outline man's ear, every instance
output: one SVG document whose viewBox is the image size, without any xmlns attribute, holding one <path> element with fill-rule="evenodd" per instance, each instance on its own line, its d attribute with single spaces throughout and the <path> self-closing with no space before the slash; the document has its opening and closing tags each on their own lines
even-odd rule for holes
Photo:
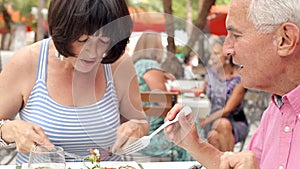
<svg viewBox="0 0 300 169">
<path fill-rule="evenodd" d="M 280 56 L 284 56 L 289 55 L 294 51 L 299 42 L 300 38 L 300 32 L 299 27 L 292 23 L 287 22 L 287 23 L 282 24 L 277 31 L 277 51 Z"/>
</svg>

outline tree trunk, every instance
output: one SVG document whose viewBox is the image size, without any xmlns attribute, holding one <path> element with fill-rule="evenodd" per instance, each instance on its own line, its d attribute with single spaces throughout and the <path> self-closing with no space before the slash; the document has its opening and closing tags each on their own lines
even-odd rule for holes
<svg viewBox="0 0 300 169">
<path fill-rule="evenodd" d="M 163 3 L 164 13 L 166 13 L 165 17 L 166 19 L 166 24 L 165 22 L 166 29 L 167 35 L 168 33 L 168 37 L 167 42 L 168 40 L 167 50 L 172 53 L 175 53 L 176 47 L 175 48 L 174 35 L 174 29 L 175 31 L 174 24 L 174 19 L 172 13 L 173 15 L 172 8 L 172 0 L 163 0 Z"/>
<path fill-rule="evenodd" d="M 2 13 L 4 20 L 5 24 L 5 28 L 1 38 L 1 50 L 9 50 L 12 42 L 12 28 L 11 26 L 13 23 L 12 19 L 10 15 L 4 5 L 5 2 L 3 0 L 0 5 L 0 12 Z"/>
<path fill-rule="evenodd" d="M 193 24 L 192 8 L 191 4 L 191 0 L 185 0 L 186 2 L 186 30 L 188 37 L 190 37 L 192 32 L 193 27 L 192 22 Z"/>
<path fill-rule="evenodd" d="M 216 0 L 205 0 L 203 1 L 199 0 L 200 5 L 199 6 L 199 11 L 198 16 L 196 21 L 195 26 L 192 32 L 192 37 L 191 35 L 184 50 L 184 51 L 188 51 L 185 53 L 190 53 L 191 50 L 194 46 L 196 41 L 200 39 L 200 33 L 204 28 L 206 24 L 207 17 L 210 11 L 212 4 L 213 6 Z M 200 3 L 201 2 L 203 3 Z"/>
<path fill-rule="evenodd" d="M 47 0 L 39 0 L 38 7 L 38 13 L 37 17 L 38 15 L 37 21 L 38 19 L 37 26 L 36 35 L 36 39 L 34 40 L 38 41 L 43 39 L 46 31 L 44 27 L 44 23 L 45 21 L 43 17 L 42 12 L 41 12 L 44 7 L 45 7 L 46 1 Z"/>
<path fill-rule="evenodd" d="M 162 68 L 168 72 L 173 74 L 177 79 L 179 79 L 183 78 L 184 74 L 182 64 L 177 58 L 176 55 L 176 48 L 174 40 L 175 32 L 174 19 L 172 9 L 172 0 L 162 0 L 163 2 L 164 11 L 166 20 L 165 27 L 166 25 L 166 31 L 168 36 L 167 41 L 168 42 L 167 49 L 167 56 L 166 60 L 161 64 Z"/>
</svg>

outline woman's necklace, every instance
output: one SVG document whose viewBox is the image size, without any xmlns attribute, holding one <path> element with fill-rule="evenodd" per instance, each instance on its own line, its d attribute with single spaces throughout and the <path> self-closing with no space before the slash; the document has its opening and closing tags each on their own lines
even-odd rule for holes
<svg viewBox="0 0 300 169">
<path fill-rule="evenodd" d="M 64 56 L 60 54 L 56 49 L 55 52 L 56 53 L 54 53 L 56 57 L 62 61 L 64 60 Z"/>
</svg>

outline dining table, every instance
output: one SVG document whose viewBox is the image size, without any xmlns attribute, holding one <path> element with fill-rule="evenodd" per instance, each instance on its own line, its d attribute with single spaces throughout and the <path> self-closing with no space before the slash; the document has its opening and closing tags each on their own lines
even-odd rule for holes
<svg viewBox="0 0 300 169">
<path fill-rule="evenodd" d="M 104 161 L 99 163 L 101 167 L 114 168 L 118 169 L 118 167 L 123 166 L 131 166 L 135 168 L 136 169 L 192 169 L 196 167 L 203 169 L 206 169 L 199 162 L 195 161 L 180 161 L 160 162 L 145 162 L 125 161 L 117 161 L 119 162 L 111 161 Z M 67 162 L 66 165 L 66 169 L 87 169 L 83 162 Z M 27 163 L 20 166 L 14 165 L 0 165 L 0 169 L 28 169 L 28 165 Z M 85 164 L 90 167 L 92 166 L 89 164 Z"/>
<path fill-rule="evenodd" d="M 193 113 L 200 119 L 204 118 L 209 114 L 210 110 L 211 104 L 209 100 L 205 94 L 202 94 L 198 96 L 195 96 L 194 93 L 190 92 L 179 93 L 177 100 L 177 103 L 181 104 L 185 106 L 190 106 L 192 110 Z"/>
<path fill-rule="evenodd" d="M 177 103 L 181 104 L 185 106 L 190 106 L 192 110 L 192 112 L 196 114 L 199 119 L 204 118 L 209 114 L 211 105 L 209 100 L 205 94 L 203 93 L 204 85 L 204 81 L 202 80 L 176 80 L 172 81 L 168 81 L 166 84 L 166 88 L 171 92 L 178 92 Z"/>
</svg>

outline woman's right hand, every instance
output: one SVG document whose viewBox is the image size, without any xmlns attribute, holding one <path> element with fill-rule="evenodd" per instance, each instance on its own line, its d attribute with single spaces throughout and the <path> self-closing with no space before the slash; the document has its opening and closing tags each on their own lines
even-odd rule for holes
<svg viewBox="0 0 300 169">
<path fill-rule="evenodd" d="M 50 141 L 41 127 L 35 124 L 21 120 L 14 120 L 6 123 L 1 127 L 2 135 L 3 139 L 7 142 L 15 142 L 17 151 L 25 154 L 29 153 L 31 148 L 36 145 L 53 146 L 54 146 Z"/>
</svg>

